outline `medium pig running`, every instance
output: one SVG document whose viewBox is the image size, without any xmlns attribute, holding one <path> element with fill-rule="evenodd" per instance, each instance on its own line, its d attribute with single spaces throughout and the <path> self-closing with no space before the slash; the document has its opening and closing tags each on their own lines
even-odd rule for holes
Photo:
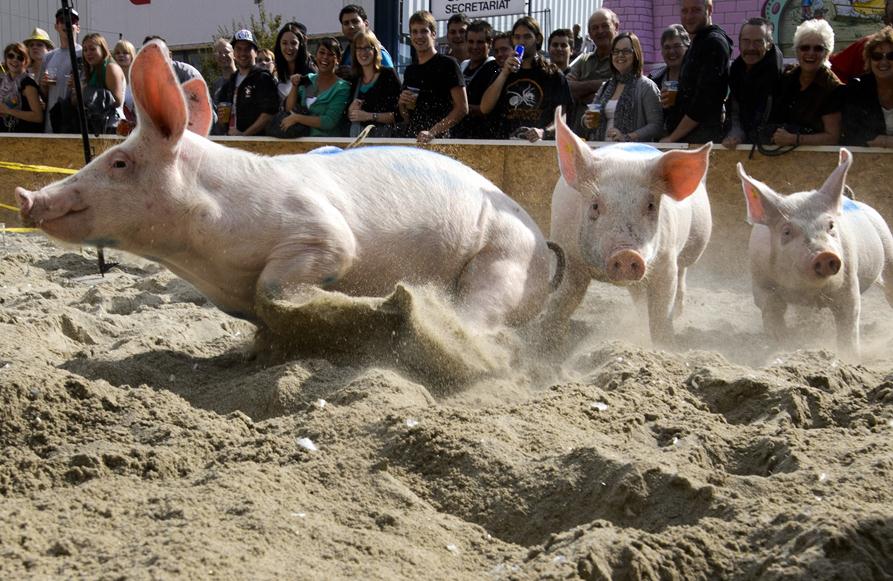
<svg viewBox="0 0 893 581">
<path fill-rule="evenodd" d="M 712 143 L 692 151 L 673 150 L 662 154 L 655 148 L 639 144 L 614 145 L 593 150 L 570 130 L 556 109 L 556 140 L 560 177 L 553 192 L 550 237 L 566 251 L 567 263 L 564 281 L 550 300 L 546 317 L 546 325 L 566 322 L 583 298 L 591 279 L 626 286 L 637 305 L 646 299 L 651 339 L 657 345 L 668 344 L 673 338 L 672 318 L 682 313 L 686 270 L 699 259 L 709 240 L 712 224 L 709 202 L 704 184 Z"/>
<path fill-rule="evenodd" d="M 382 147 L 347 150 L 328 147 L 311 154 L 264 157 L 205 140 L 210 121 L 206 85 L 187 87 L 188 104 L 171 68 L 165 48 L 150 42 L 136 56 L 130 74 L 139 121 L 136 131 L 123 143 L 102 154 L 75 175 L 35 192 L 15 189 L 23 219 L 62 241 L 122 249 L 161 263 L 199 289 L 226 313 L 260 324 L 256 301 L 296 296 L 316 286 L 354 296 L 385 296 L 400 282 L 432 284 L 453 294 L 462 319 L 478 325 L 520 324 L 539 313 L 548 295 L 551 252 L 537 226 L 523 209 L 482 176 L 452 159 L 414 148 Z M 185 131 L 191 121 L 197 133 Z"/>
<path fill-rule="evenodd" d="M 754 302 L 761 311 L 765 330 L 775 341 L 784 339 L 786 331 L 784 317 L 788 304 L 803 304 L 830 308 L 836 322 L 838 349 L 845 356 L 855 358 L 859 355 L 859 323 L 861 307 L 860 295 L 876 282 L 887 283 L 884 288 L 887 301 L 893 307 L 893 235 L 883 219 L 871 206 L 844 197 L 845 178 L 852 162 L 852 153 L 841 148 L 839 165 L 830 175 L 820 189 L 783 196 L 746 174 L 741 163 L 737 166 L 747 204 L 748 220 L 753 226 L 749 246 Z"/>
</svg>

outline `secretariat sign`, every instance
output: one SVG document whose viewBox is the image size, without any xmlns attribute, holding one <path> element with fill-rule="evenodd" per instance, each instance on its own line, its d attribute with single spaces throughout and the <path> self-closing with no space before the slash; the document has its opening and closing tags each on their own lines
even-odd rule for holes
<svg viewBox="0 0 893 581">
<path fill-rule="evenodd" d="M 471 20 L 482 17 L 526 13 L 525 0 L 431 0 L 431 12 L 436 20 L 447 20 L 455 14 L 464 13 Z"/>
</svg>

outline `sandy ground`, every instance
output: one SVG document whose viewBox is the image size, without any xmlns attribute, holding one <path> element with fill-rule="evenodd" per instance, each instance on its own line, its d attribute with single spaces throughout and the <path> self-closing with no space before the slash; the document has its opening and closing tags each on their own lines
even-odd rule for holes
<svg viewBox="0 0 893 581">
<path fill-rule="evenodd" d="M 594 283 L 567 337 L 539 337 L 553 352 L 543 357 L 514 337 L 502 336 L 493 352 L 503 371 L 461 384 L 425 379 L 426 361 L 356 356 L 348 348 L 335 357 L 251 358 L 253 327 L 221 313 L 188 285 L 155 265 L 122 255 L 123 265 L 100 279 L 92 252 L 57 248 L 38 235 L 7 235 L 0 262 L 0 578 L 560 579 L 890 579 L 893 571 L 893 313 L 876 288 L 865 295 L 862 326 L 865 354 L 861 365 L 837 360 L 829 314 L 803 310 L 790 313 L 795 330 L 789 349 L 774 353 L 762 331 L 746 278 L 722 282 L 694 269 L 677 352 L 654 351 L 625 291 Z"/>
</svg>

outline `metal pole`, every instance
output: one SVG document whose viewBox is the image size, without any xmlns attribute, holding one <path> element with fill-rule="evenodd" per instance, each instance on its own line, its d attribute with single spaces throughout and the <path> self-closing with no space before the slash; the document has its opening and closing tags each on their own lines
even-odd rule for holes
<svg viewBox="0 0 893 581">
<path fill-rule="evenodd" d="M 79 119 L 84 153 L 85 165 L 91 161 L 92 157 L 89 139 L 87 121 L 82 89 L 74 36 L 72 26 L 70 0 L 61 0 L 61 5 L 63 12 L 63 21 L 65 28 L 65 33 L 67 37 L 73 82 L 78 104 L 77 110 Z M 117 264 L 114 263 L 105 263 L 104 249 L 100 246 L 97 251 L 99 272 L 102 276 Z"/>
</svg>

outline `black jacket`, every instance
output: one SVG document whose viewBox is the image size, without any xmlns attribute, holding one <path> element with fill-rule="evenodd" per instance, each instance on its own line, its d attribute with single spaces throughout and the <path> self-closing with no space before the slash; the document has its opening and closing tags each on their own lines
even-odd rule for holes
<svg viewBox="0 0 893 581">
<path fill-rule="evenodd" d="M 279 99 L 277 82 L 267 70 L 255 66 L 248 74 L 239 86 L 236 98 L 233 99 L 238 71 L 232 75 L 220 90 L 219 101 L 235 103 L 236 109 L 236 126 L 239 131 L 244 131 L 254 123 L 262 113 L 276 114 L 279 109 Z"/>
<path fill-rule="evenodd" d="M 843 144 L 857 146 L 867 146 L 867 142 L 880 135 L 886 134 L 886 124 L 877 93 L 877 83 L 873 74 L 868 73 L 851 79 L 844 89 L 843 126 Z"/>
<path fill-rule="evenodd" d="M 722 124 L 725 100 L 728 92 L 729 72 L 729 63 L 731 55 L 732 40 L 719 26 L 709 25 L 695 34 L 683 60 L 680 76 L 678 118 L 673 120 L 673 129 L 685 115 L 703 125 L 718 127 Z"/>
<path fill-rule="evenodd" d="M 772 111 L 773 102 L 778 99 L 779 81 L 783 71 L 783 56 L 776 46 L 772 45 L 764 57 L 749 70 L 740 56 L 731 64 L 729 82 L 730 93 L 729 104 L 729 117 L 732 124 L 732 130 L 742 130 L 746 141 L 752 143 L 759 126 L 767 122 Z"/>
</svg>

